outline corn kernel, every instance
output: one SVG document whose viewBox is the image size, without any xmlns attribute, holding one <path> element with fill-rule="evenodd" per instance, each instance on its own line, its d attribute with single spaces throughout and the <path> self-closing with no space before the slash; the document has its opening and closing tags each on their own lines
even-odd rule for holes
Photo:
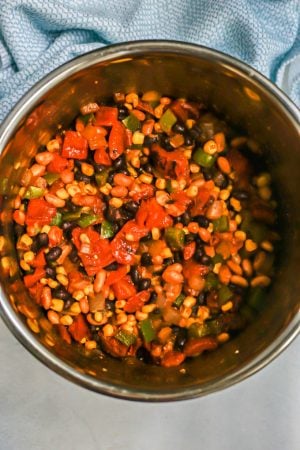
<svg viewBox="0 0 300 450">
<path fill-rule="evenodd" d="M 153 179 L 153 176 L 149 174 L 141 174 L 139 177 L 140 181 L 146 184 L 151 184 Z"/>
<path fill-rule="evenodd" d="M 153 228 L 152 228 L 151 232 L 153 240 L 158 240 L 160 237 L 160 232 L 159 228 L 155 227 Z"/>
<path fill-rule="evenodd" d="M 161 178 L 158 178 L 156 181 L 155 185 L 156 187 L 157 188 L 161 190 L 164 190 L 166 187 L 166 180 Z"/>
<path fill-rule="evenodd" d="M 52 300 L 50 309 L 55 310 L 53 311 L 59 312 L 63 311 L 64 307 L 64 303 L 63 300 L 54 298 Z"/>
<path fill-rule="evenodd" d="M 88 176 L 93 176 L 94 174 L 94 167 L 92 165 L 85 163 L 81 163 L 81 169 L 82 173 Z"/>
<path fill-rule="evenodd" d="M 142 145 L 144 142 L 144 136 L 145 138 L 144 134 L 138 131 L 135 131 L 132 136 L 132 143 L 136 145 Z"/>
<path fill-rule="evenodd" d="M 56 278 L 59 283 L 66 287 L 69 283 L 68 279 L 65 275 L 61 274 L 57 274 Z"/>
<path fill-rule="evenodd" d="M 120 208 L 123 204 L 123 202 L 120 198 L 114 197 L 113 197 L 109 200 L 109 204 L 114 207 L 116 208 Z"/>
<path fill-rule="evenodd" d="M 65 315 L 60 318 L 60 322 L 62 325 L 69 326 L 73 323 L 73 318 L 69 315 L 67 314 Z"/>
</svg>

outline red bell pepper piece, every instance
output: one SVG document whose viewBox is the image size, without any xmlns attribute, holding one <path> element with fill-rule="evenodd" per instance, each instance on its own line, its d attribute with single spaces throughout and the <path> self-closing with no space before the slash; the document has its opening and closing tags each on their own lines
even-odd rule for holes
<svg viewBox="0 0 300 450">
<path fill-rule="evenodd" d="M 121 122 L 117 121 L 113 124 L 109 137 L 109 153 L 112 160 L 114 160 L 118 158 L 125 150 L 125 145 L 126 137 L 125 128 Z"/>
<path fill-rule="evenodd" d="M 94 161 L 98 164 L 104 165 L 106 166 L 110 166 L 113 164 L 109 155 L 106 151 L 104 147 L 100 147 L 102 148 L 97 148 L 94 154 Z"/>
<path fill-rule="evenodd" d="M 46 275 L 45 269 L 38 267 L 33 274 L 26 275 L 23 277 L 24 283 L 27 288 L 29 288 L 33 286 L 42 278 Z"/>
<path fill-rule="evenodd" d="M 72 232 L 72 239 L 75 245 L 78 250 L 78 254 L 89 276 L 95 275 L 100 269 L 110 264 L 115 261 L 115 257 L 112 253 L 112 250 L 108 239 L 101 238 L 100 234 L 95 231 L 91 228 L 82 229 L 80 228 L 75 228 Z M 88 238 L 90 242 L 84 245 L 80 240 L 80 234 L 85 234 Z"/>
<path fill-rule="evenodd" d="M 150 296 L 150 292 L 143 290 L 145 291 L 141 291 L 133 296 L 127 300 L 126 304 L 124 307 L 124 311 L 129 313 L 133 313 L 137 311 L 149 300 Z"/>
<path fill-rule="evenodd" d="M 56 173 L 60 174 L 61 173 L 66 169 L 68 168 L 68 160 L 60 155 L 60 154 L 56 152 L 57 153 L 53 153 L 53 158 L 51 162 L 47 165 L 47 171 L 51 173 Z"/>
<path fill-rule="evenodd" d="M 75 341 L 80 342 L 85 338 L 89 338 L 90 336 L 90 332 L 87 324 L 83 315 L 81 314 L 80 314 L 74 317 L 73 323 L 69 326 L 69 331 Z"/>
<path fill-rule="evenodd" d="M 28 289 L 31 297 L 34 298 L 37 304 L 41 304 L 41 298 L 44 286 L 44 285 L 39 282 L 38 282 L 31 287 L 29 288 Z"/>
<path fill-rule="evenodd" d="M 118 110 L 116 107 L 100 106 L 98 111 L 96 112 L 95 117 L 95 124 L 101 126 L 113 126 L 116 121 L 118 120 Z"/>
<path fill-rule="evenodd" d="M 188 112 L 182 106 L 180 102 L 176 101 L 174 101 L 171 105 L 170 107 L 173 112 L 181 121 L 185 123 L 188 118 Z"/>
<path fill-rule="evenodd" d="M 27 226 L 31 226 L 35 225 L 40 226 L 46 225 L 50 223 L 53 218 L 56 214 L 56 208 L 52 206 L 47 202 L 43 199 L 33 199 L 29 201 L 25 222 Z"/>
<path fill-rule="evenodd" d="M 105 285 L 108 287 L 125 277 L 127 274 L 127 270 L 126 266 L 121 266 L 115 271 L 108 272 L 108 273 L 107 277 L 105 281 Z"/>
<path fill-rule="evenodd" d="M 153 198 L 148 200 L 143 201 L 136 215 L 136 221 L 139 226 L 145 227 L 149 230 L 153 228 L 153 227 L 164 228 L 172 226 L 173 222 L 172 218 L 168 215 L 163 207 L 157 203 L 156 199 Z"/>
<path fill-rule="evenodd" d="M 32 266 L 36 268 L 40 267 L 44 267 L 46 265 L 45 254 L 45 250 L 43 249 L 36 255 L 32 264 Z"/>
<path fill-rule="evenodd" d="M 191 215 L 194 216 L 203 214 L 203 210 L 205 206 L 210 198 L 212 192 L 204 187 L 200 188 L 196 197 L 194 200 L 194 204 L 192 208 L 191 209 Z"/>
<path fill-rule="evenodd" d="M 63 145 L 62 154 L 63 157 L 68 158 L 79 159 L 79 160 L 87 158 L 88 150 L 88 143 L 87 139 L 75 131 L 66 131 Z"/>
<path fill-rule="evenodd" d="M 131 297 L 136 294 L 136 289 L 130 277 L 131 276 L 126 275 L 126 276 L 117 282 L 111 285 L 114 293 L 117 300 L 125 300 Z"/>
<path fill-rule="evenodd" d="M 114 238 L 111 243 L 111 250 L 113 255 L 117 262 L 121 264 L 133 264 L 135 259 L 134 256 L 138 248 L 140 239 L 148 234 L 148 229 L 139 226 L 134 220 L 127 222 L 124 226 L 117 234 Z M 133 235 L 133 241 L 129 241 L 125 238 L 127 233 Z"/>
<path fill-rule="evenodd" d="M 61 325 L 57 325 L 60 335 L 63 340 L 69 344 L 71 344 L 71 337 L 68 331 L 65 326 L 60 324 Z"/>
</svg>

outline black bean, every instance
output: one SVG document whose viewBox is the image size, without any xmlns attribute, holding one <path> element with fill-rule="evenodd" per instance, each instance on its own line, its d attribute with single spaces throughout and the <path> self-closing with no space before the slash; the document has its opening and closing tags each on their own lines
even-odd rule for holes
<svg viewBox="0 0 300 450">
<path fill-rule="evenodd" d="M 168 135 L 164 134 L 162 134 L 160 140 L 161 145 L 165 150 L 169 151 L 173 151 L 174 149 L 170 143 L 170 139 Z"/>
<path fill-rule="evenodd" d="M 173 256 L 175 264 L 176 263 L 181 263 L 183 258 L 182 257 L 182 252 L 178 251 L 174 251 Z"/>
<path fill-rule="evenodd" d="M 92 179 L 92 177 L 90 177 L 82 173 L 81 171 L 77 170 L 74 175 L 75 180 L 77 181 L 81 181 L 85 183 L 91 183 Z"/>
<path fill-rule="evenodd" d="M 127 108 L 123 106 L 119 106 L 118 109 L 118 120 L 123 120 L 128 116 L 128 112 Z"/>
<path fill-rule="evenodd" d="M 153 169 L 152 165 L 148 162 L 144 165 L 143 164 L 143 168 L 144 172 L 151 174 L 153 173 Z"/>
<path fill-rule="evenodd" d="M 237 199 L 242 201 L 244 200 L 248 200 L 249 196 L 249 193 L 245 190 L 233 190 L 231 194 L 232 196 L 233 197 Z"/>
<path fill-rule="evenodd" d="M 203 167 L 202 172 L 205 180 L 208 181 L 212 179 L 213 177 L 212 173 L 210 169 L 204 169 Z"/>
<path fill-rule="evenodd" d="M 169 265 L 173 264 L 174 260 L 172 257 L 168 257 L 170 258 L 165 258 L 164 261 L 164 265 L 165 267 Z"/>
<path fill-rule="evenodd" d="M 107 180 L 107 184 L 108 183 L 112 185 L 113 184 L 113 180 L 115 175 L 115 172 L 113 171 L 111 171 L 108 176 Z"/>
<path fill-rule="evenodd" d="M 135 285 L 139 285 L 138 284 L 140 281 L 140 276 L 138 271 L 136 267 L 134 266 L 132 266 L 130 270 L 130 275 L 132 280 Z"/>
<path fill-rule="evenodd" d="M 184 125 L 179 122 L 176 122 L 174 126 L 173 125 L 172 129 L 175 133 L 179 133 L 181 134 L 185 132 L 185 128 Z"/>
<path fill-rule="evenodd" d="M 210 223 L 208 218 L 206 216 L 202 215 L 198 215 L 194 217 L 193 216 L 193 220 L 197 222 L 198 223 L 200 227 L 204 228 L 208 228 L 209 224 Z"/>
<path fill-rule="evenodd" d="M 156 136 L 152 136 L 146 135 L 148 136 L 145 136 L 143 145 L 146 147 L 150 147 L 153 143 L 158 142 L 159 139 L 158 136 L 154 135 Z"/>
<path fill-rule="evenodd" d="M 158 295 L 157 294 L 155 291 L 153 291 L 150 296 L 149 302 L 152 303 L 156 301 Z M 158 310 L 153 310 L 156 311 L 160 311 Z"/>
<path fill-rule="evenodd" d="M 56 279 L 56 271 L 53 267 L 49 266 L 47 266 L 46 269 L 46 273 L 47 277 L 52 279 Z"/>
<path fill-rule="evenodd" d="M 130 212 L 135 213 L 136 213 L 139 207 L 139 203 L 136 202 L 131 200 L 131 201 L 125 203 L 124 205 L 124 209 Z"/>
<path fill-rule="evenodd" d="M 205 255 L 204 254 L 199 262 L 204 265 L 209 265 L 211 262 L 211 258 L 209 256 Z"/>
<path fill-rule="evenodd" d="M 190 214 L 186 211 L 181 217 L 181 221 L 184 226 L 186 226 L 190 223 L 191 219 L 191 218 Z"/>
<path fill-rule="evenodd" d="M 123 154 L 115 160 L 113 165 L 115 169 L 126 169 L 126 158 L 124 154 Z"/>
<path fill-rule="evenodd" d="M 62 286 L 60 286 L 52 290 L 52 296 L 55 298 L 60 298 L 58 299 L 66 300 L 70 298 L 71 296 L 69 292 Z"/>
<path fill-rule="evenodd" d="M 217 172 L 214 176 L 214 181 L 215 185 L 221 189 L 225 189 L 228 185 L 228 180 L 226 176 L 227 175 L 222 174 L 221 172 Z"/>
<path fill-rule="evenodd" d="M 74 204 L 71 200 L 68 200 L 66 203 L 66 207 L 69 213 L 70 212 L 74 212 L 78 210 L 78 206 Z"/>
<path fill-rule="evenodd" d="M 191 316 L 193 317 L 197 317 L 198 313 L 198 309 L 199 307 L 197 304 L 192 307 L 192 311 Z"/>
<path fill-rule="evenodd" d="M 39 247 L 40 248 L 47 247 L 49 243 L 49 238 L 47 233 L 39 233 L 37 236 L 36 241 L 37 239 L 37 243 Z"/>
<path fill-rule="evenodd" d="M 108 271 L 113 271 L 117 270 L 119 266 L 117 262 L 112 262 L 112 263 L 104 267 L 105 270 Z"/>
<path fill-rule="evenodd" d="M 194 258 L 197 262 L 201 262 L 203 257 L 205 254 L 203 246 L 197 246 L 194 254 Z"/>
<path fill-rule="evenodd" d="M 64 310 L 66 310 L 72 305 L 73 301 L 72 297 L 70 295 L 69 298 L 67 298 L 64 302 Z"/>
<path fill-rule="evenodd" d="M 190 135 L 188 132 L 185 132 L 184 137 L 184 143 L 186 146 L 190 146 L 193 145 L 194 141 L 193 137 L 191 136 Z"/>
<path fill-rule="evenodd" d="M 51 248 L 47 254 L 45 254 L 45 258 L 47 262 L 51 262 L 55 261 L 59 258 L 62 253 L 62 249 L 60 247 L 56 246 L 56 247 Z"/>
<path fill-rule="evenodd" d="M 144 347 L 139 347 L 137 350 L 136 354 L 136 358 L 141 361 L 145 363 L 146 364 L 151 364 L 152 362 L 152 358 L 150 352 Z"/>
<path fill-rule="evenodd" d="M 140 280 L 138 284 L 138 289 L 139 291 L 146 290 L 151 286 L 151 279 L 149 278 L 144 278 Z"/>
<path fill-rule="evenodd" d="M 115 208 L 111 206 L 110 205 L 104 213 L 106 220 L 113 223 L 117 218 L 116 218 L 118 210 Z"/>
<path fill-rule="evenodd" d="M 107 311 L 111 311 L 114 312 L 115 310 L 115 303 L 114 301 L 106 300 L 105 303 L 105 308 Z"/>
<path fill-rule="evenodd" d="M 68 256 L 71 262 L 76 263 L 78 263 L 80 259 L 78 255 L 77 249 L 74 246 Z"/>
<path fill-rule="evenodd" d="M 148 253 L 142 253 L 141 257 L 141 261 L 140 261 L 142 266 L 147 266 L 145 267 L 152 265 L 152 258 L 150 254 Z"/>
<path fill-rule="evenodd" d="M 244 293 L 245 288 L 241 287 L 243 286 L 238 286 L 234 284 L 229 283 L 231 284 L 228 285 L 229 289 L 230 289 L 235 293 L 239 295 L 243 295 Z"/>
<path fill-rule="evenodd" d="M 95 173 L 99 174 L 106 170 L 107 170 L 107 166 L 106 166 L 99 164 L 95 163 L 94 159 L 92 162 L 91 160 L 91 164 L 93 165 L 95 172 Z"/>
<path fill-rule="evenodd" d="M 121 207 L 119 210 L 120 215 L 122 219 L 126 220 L 126 221 L 134 218 L 135 216 L 135 212 L 132 212 L 125 209 L 125 207 Z"/>
<path fill-rule="evenodd" d="M 99 332 L 95 332 L 93 333 L 92 334 L 92 340 L 96 341 L 97 343 L 101 343 L 101 339 L 98 333 Z"/>
<path fill-rule="evenodd" d="M 14 226 L 14 230 L 16 237 L 17 238 L 21 237 L 25 232 L 25 228 L 22 226 L 18 224 L 15 224 Z"/>
<path fill-rule="evenodd" d="M 118 170 L 118 173 L 126 174 L 124 175 L 130 176 L 130 173 L 127 169 L 123 168 L 125 169 Z"/>
<path fill-rule="evenodd" d="M 198 305 L 203 305 L 205 302 L 205 294 L 206 293 L 202 292 L 198 295 L 197 300 Z"/>
<path fill-rule="evenodd" d="M 194 233 L 190 233 L 186 235 L 185 236 L 185 243 L 187 244 L 192 242 L 196 239 L 196 235 Z"/>
<path fill-rule="evenodd" d="M 181 327 L 177 334 L 174 345 L 174 349 L 181 351 L 183 348 L 187 340 L 187 334 L 186 329 L 182 328 Z"/>
</svg>

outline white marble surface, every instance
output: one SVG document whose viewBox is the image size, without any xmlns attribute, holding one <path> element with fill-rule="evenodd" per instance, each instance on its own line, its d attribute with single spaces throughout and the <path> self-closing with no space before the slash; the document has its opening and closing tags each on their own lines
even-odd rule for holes
<svg viewBox="0 0 300 450">
<path fill-rule="evenodd" d="M 147 404 L 114 399 L 90 392 L 67 381 L 50 371 L 26 351 L 0 321 L 0 450 L 184 450 L 298 450 L 300 446 L 300 361 L 299 357 L 300 343 L 299 338 L 282 354 L 265 369 L 241 383 L 222 392 L 202 398 L 182 402 L 163 404 Z"/>
</svg>

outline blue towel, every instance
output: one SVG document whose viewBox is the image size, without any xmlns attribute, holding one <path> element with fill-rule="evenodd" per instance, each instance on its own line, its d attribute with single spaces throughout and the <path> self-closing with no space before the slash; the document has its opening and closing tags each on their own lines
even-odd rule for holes
<svg viewBox="0 0 300 450">
<path fill-rule="evenodd" d="M 223 51 L 245 61 L 280 85 L 286 65 L 300 54 L 299 19 L 299 0 L 293 0 L 105 0 L 0 0 L 0 121 L 4 118 L 17 101 L 29 88 L 46 74 L 65 62 L 85 52 L 113 43 L 132 40 L 147 39 L 172 39 L 197 43 Z M 291 93 L 294 101 L 299 104 L 300 98 L 300 68 L 293 74 Z"/>
</svg>

